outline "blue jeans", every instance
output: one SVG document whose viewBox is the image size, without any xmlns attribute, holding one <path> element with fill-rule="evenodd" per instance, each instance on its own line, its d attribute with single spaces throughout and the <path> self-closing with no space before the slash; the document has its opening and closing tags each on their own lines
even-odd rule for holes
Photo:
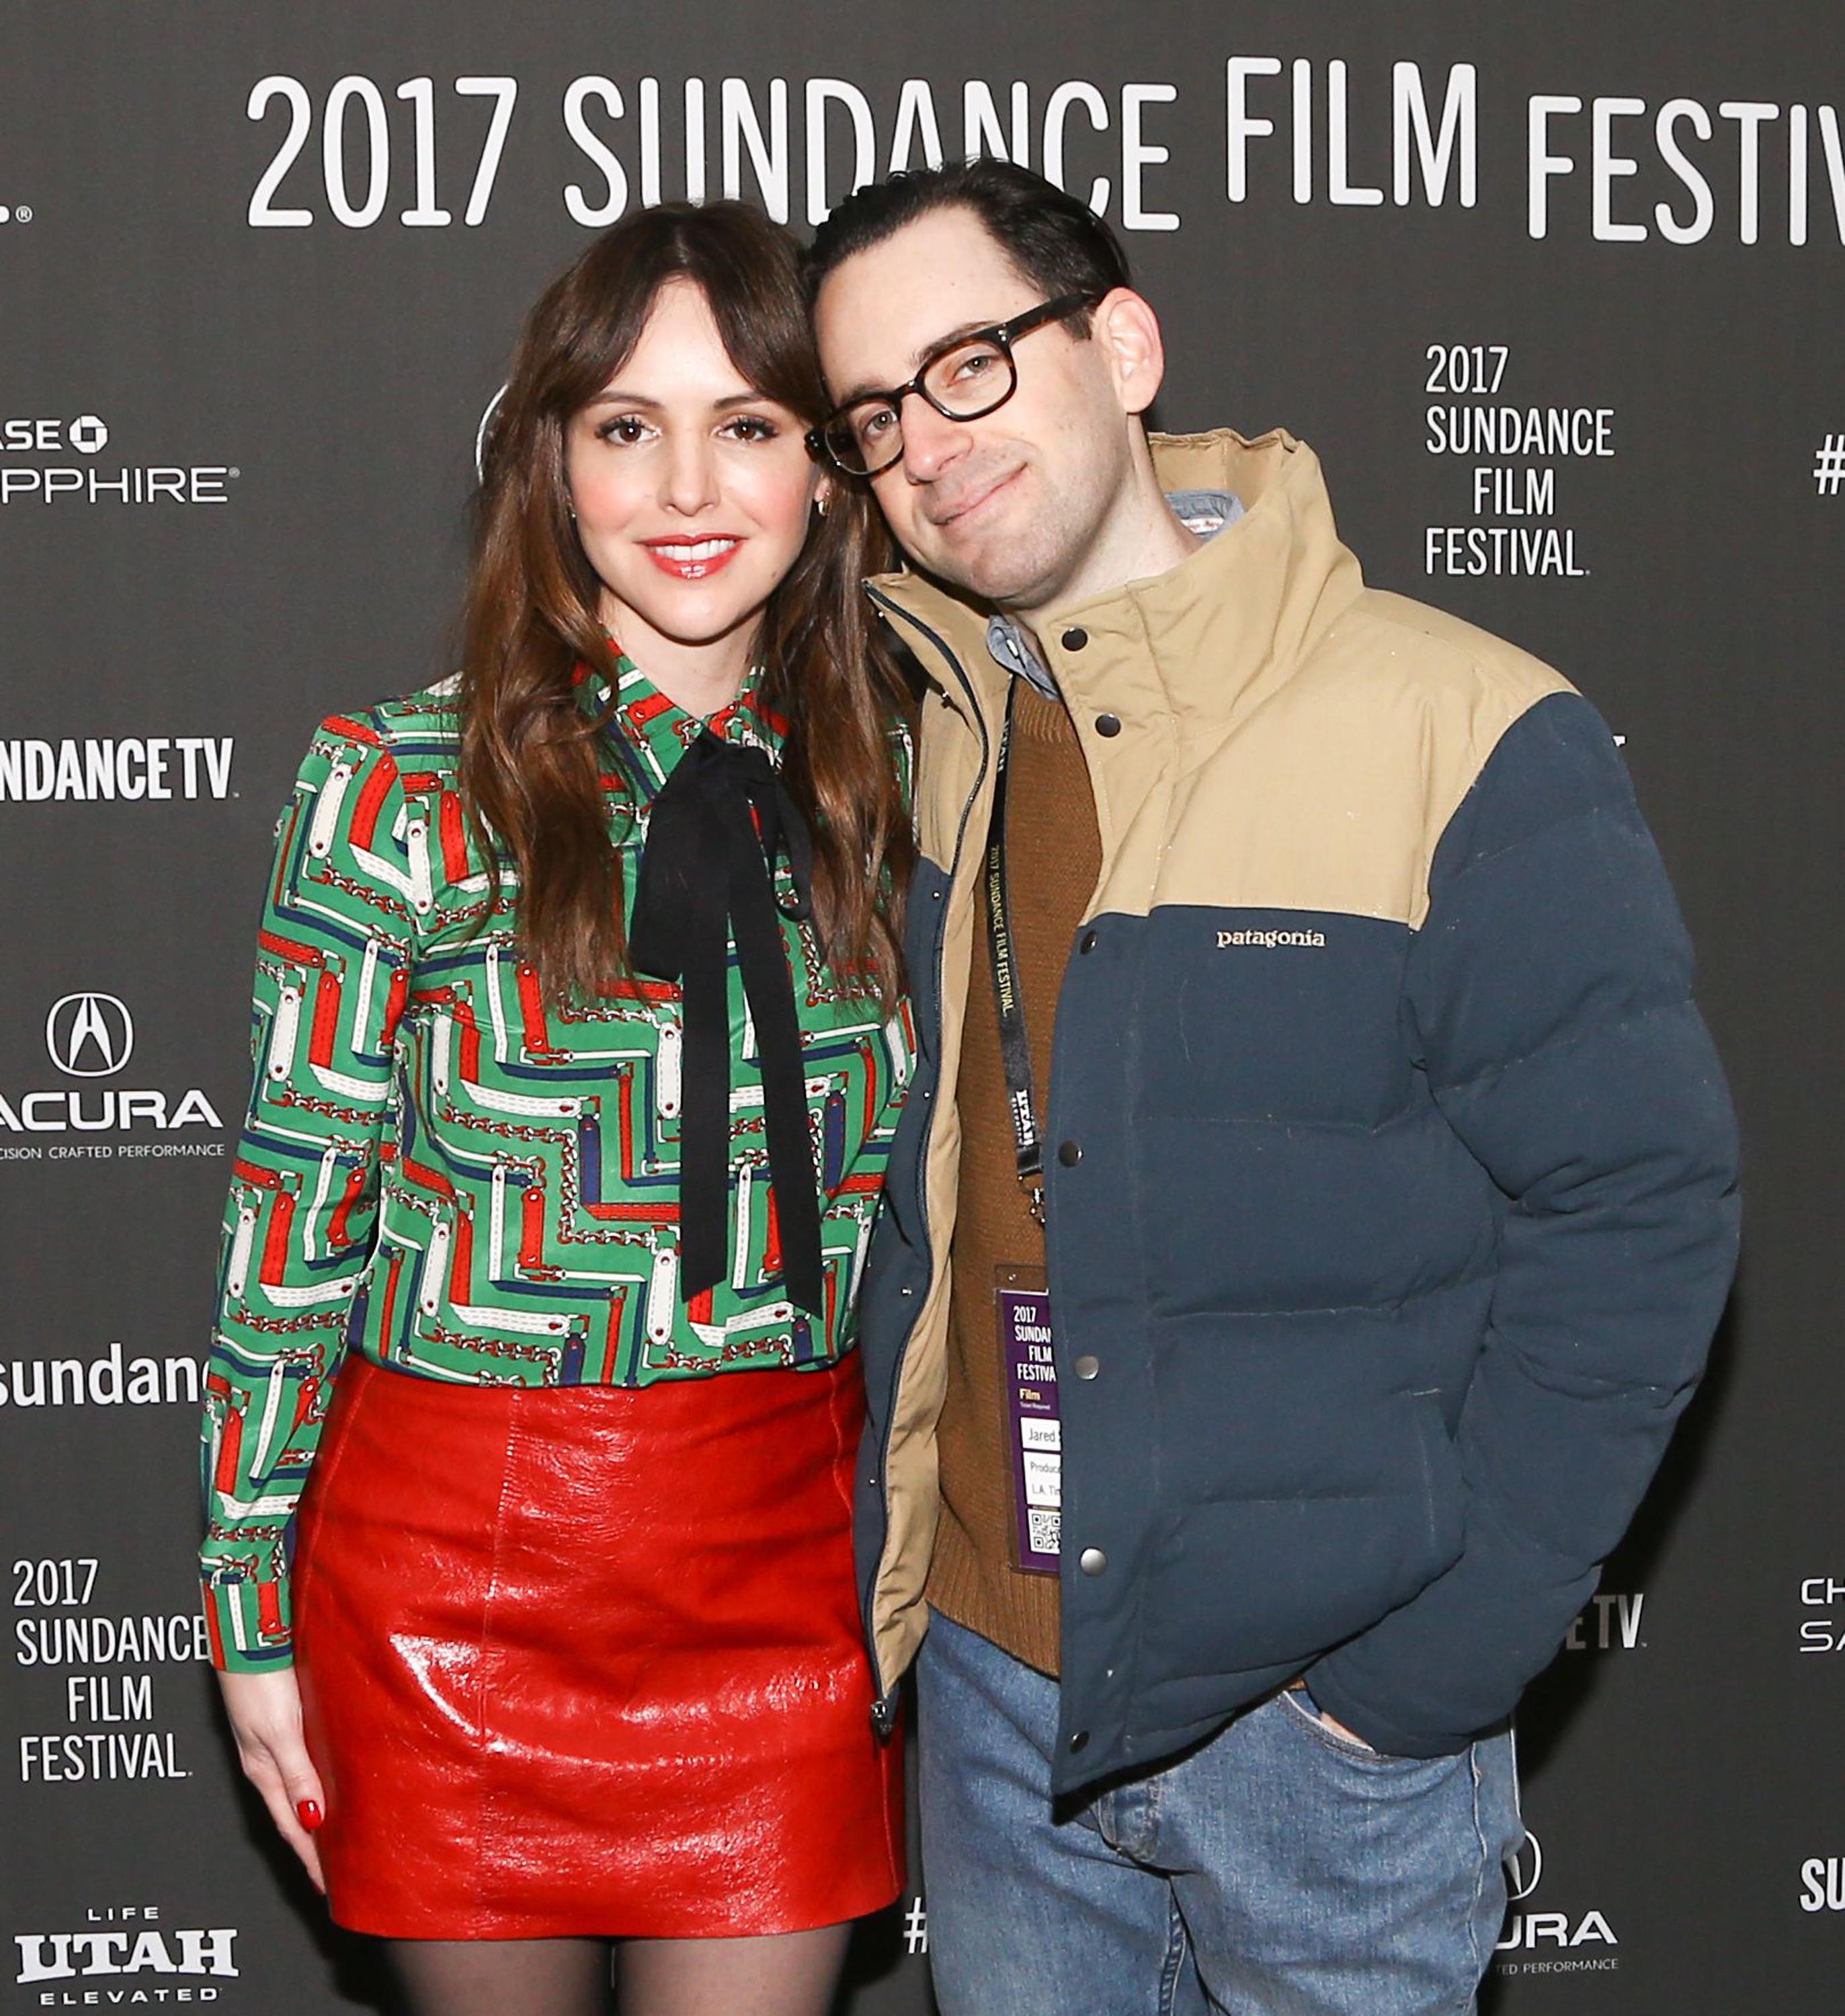
<svg viewBox="0 0 1845 2016">
<path fill-rule="evenodd" d="M 1058 1713 L 1057 1684 L 936 1613 L 918 1662 L 921 1827 L 931 1964 L 942 2016 L 1459 2016 L 1471 2011 L 1507 1905 L 1503 1862 L 1522 1841 L 1512 1737 L 1505 1734 L 1435 1761 L 1383 1756 L 1329 1730 L 1299 1694 L 1282 1694 L 1253 1706 L 1202 1745 L 1146 1775 L 1114 1784 L 1072 1817 L 1054 1823 L 1047 1789 Z"/>
</svg>

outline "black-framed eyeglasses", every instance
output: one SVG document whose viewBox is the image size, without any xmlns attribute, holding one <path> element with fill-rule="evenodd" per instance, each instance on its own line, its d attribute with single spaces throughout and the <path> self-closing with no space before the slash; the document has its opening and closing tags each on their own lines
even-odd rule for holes
<svg viewBox="0 0 1845 2016">
<path fill-rule="evenodd" d="M 827 458 L 844 473 L 859 477 L 874 475 L 893 465 L 903 452 L 901 413 L 904 400 L 914 393 L 946 419 L 961 422 L 985 416 L 1004 405 L 1018 388 L 1018 373 L 1012 347 L 1024 335 L 1099 304 L 1100 293 L 1068 294 L 1041 304 L 1009 320 L 946 340 L 924 355 L 915 377 L 892 391 L 867 393 L 840 407 L 805 437 L 811 451 Z"/>
</svg>

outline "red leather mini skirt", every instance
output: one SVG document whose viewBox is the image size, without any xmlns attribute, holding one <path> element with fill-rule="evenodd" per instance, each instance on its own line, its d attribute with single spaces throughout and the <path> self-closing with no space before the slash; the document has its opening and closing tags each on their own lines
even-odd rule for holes
<svg viewBox="0 0 1845 2016">
<path fill-rule="evenodd" d="M 621 1935 L 695 1937 L 770 1934 L 841 1921 L 892 1903 L 903 1885 L 901 1744 L 878 1742 L 855 1594 L 849 1517 L 863 1396 L 856 1356 L 827 1371 L 748 1371 L 636 1389 L 461 1387 L 379 1369 L 355 1356 L 344 1363 L 301 1513 L 295 1574 L 296 1643 L 308 1741 L 328 1795 L 319 1843 L 335 1921 L 368 1934 L 423 1939 Z"/>
</svg>

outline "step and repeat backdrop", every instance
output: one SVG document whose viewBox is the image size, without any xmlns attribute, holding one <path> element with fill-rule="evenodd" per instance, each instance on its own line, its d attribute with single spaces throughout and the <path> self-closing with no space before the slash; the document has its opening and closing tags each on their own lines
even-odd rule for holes
<svg viewBox="0 0 1845 2016">
<path fill-rule="evenodd" d="M 196 1431 L 221 1202 L 245 1088 L 249 967 L 271 827 L 314 722 L 449 670 L 476 437 L 525 304 L 595 229 L 658 199 L 739 193 L 805 232 L 857 181 L 942 156 L 1002 152 L 1079 191 L 1120 230 L 1170 344 L 1165 426 L 1287 427 L 1313 442 L 1371 580 L 1480 621 L 1563 668 L 1619 733 L 1700 946 L 1703 998 L 1734 1081 L 1749 1154 L 1746 1258 L 1710 1377 L 1636 1529 L 1529 1702 L 1520 1731 L 1530 1828 L 1488 1993 L 1506 2016 L 1618 2016 L 1835 2006 L 1845 1970 L 1845 1361 L 1839 1323 L 1841 633 L 1845 608 L 1845 38 L 1835 0 L 1747 10 L 1683 0 L 1368 6 L 1360 0 L 865 7 L 823 0 L 328 5 L 323 0 L 11 0 L 0 16 L 0 1481 L 5 1512 L 0 2012 L 196 2003 L 232 2016 L 305 2016 L 387 2005 L 373 1955 L 328 1927 L 229 1761 L 195 1601 Z M 845 2004 L 857 2016 L 925 2016 L 928 1898 L 913 1869 L 911 1895 L 862 1933 Z"/>
</svg>

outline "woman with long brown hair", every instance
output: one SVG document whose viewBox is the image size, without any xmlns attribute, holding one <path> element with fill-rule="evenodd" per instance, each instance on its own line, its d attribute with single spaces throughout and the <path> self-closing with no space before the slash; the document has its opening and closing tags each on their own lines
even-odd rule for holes
<svg viewBox="0 0 1845 2016">
<path fill-rule="evenodd" d="M 850 1920 L 892 1902 L 902 1883 L 899 1755 L 875 1708 L 854 1595 L 849 1524 L 863 1393 L 852 1345 L 858 1278 L 910 1060 L 897 950 L 906 838 L 897 687 L 868 637 L 858 588 L 877 535 L 864 495 L 831 488 L 803 441 L 826 411 L 792 239 L 755 212 L 732 203 L 640 212 L 601 237 L 550 287 L 529 316 L 488 442 L 459 678 L 323 724 L 279 824 L 255 984 L 255 1085 L 228 1207 L 206 1423 L 205 1595 L 215 1661 L 244 1768 L 342 1925 L 387 1939 L 414 2008 L 435 2016 L 571 2016 L 598 2007 L 612 1937 L 625 2016 L 820 2016 L 836 1982 Z"/>
</svg>

